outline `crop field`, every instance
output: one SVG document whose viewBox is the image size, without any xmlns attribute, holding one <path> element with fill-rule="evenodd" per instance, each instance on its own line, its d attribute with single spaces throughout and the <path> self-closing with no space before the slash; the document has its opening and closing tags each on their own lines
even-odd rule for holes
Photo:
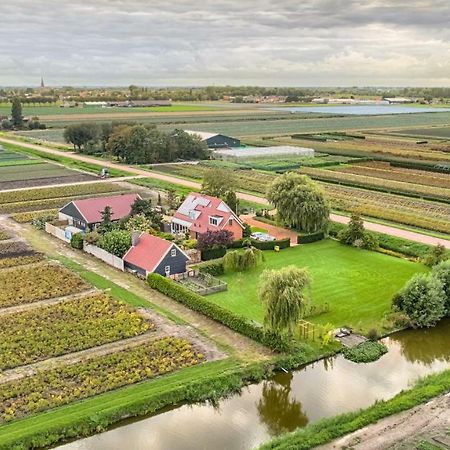
<svg viewBox="0 0 450 450">
<path fill-rule="evenodd" d="M 32 211 L 28 212 L 16 213 L 10 215 L 11 218 L 18 223 L 29 223 L 33 221 L 33 219 L 44 217 L 49 221 L 56 219 L 58 216 L 58 209 L 46 209 L 44 210 Z"/>
<path fill-rule="evenodd" d="M 92 286 L 70 270 L 55 262 L 43 261 L 41 256 L 30 249 L 31 255 L 0 258 L 0 314 L 2 325 L 0 332 L 0 423 L 7 422 L 105 392 L 146 380 L 206 361 L 201 345 L 192 343 L 187 338 L 168 335 L 163 321 L 156 326 L 153 318 L 127 304 L 113 288 L 110 293 L 93 290 Z M 171 324 L 171 334 L 175 325 Z"/>
<path fill-rule="evenodd" d="M 2 327 L 0 331 L 0 371 L 35 362 L 115 341 L 140 335 L 150 330 L 154 325 L 125 305 L 110 299 L 106 294 L 99 294 L 73 299 L 69 301 L 39 307 L 2 316 Z"/>
<path fill-rule="evenodd" d="M 282 120 L 229 121 L 219 125 L 201 121 L 188 123 L 190 128 L 200 131 L 215 132 L 219 131 L 224 134 L 241 137 L 252 136 L 282 135 L 298 133 L 303 133 L 335 131 L 383 129 L 430 125 L 447 125 L 450 121 L 450 112 L 438 112 L 436 113 L 424 113 L 377 116 L 365 116 L 316 118 L 306 119 L 297 117 L 292 113 L 290 119 Z M 174 126 L 164 125 L 162 129 L 171 130 Z M 187 128 L 187 123 L 177 125 L 181 128 Z"/>
<path fill-rule="evenodd" d="M 321 184 L 329 198 L 333 209 L 349 212 L 357 210 L 362 214 L 371 217 L 389 220 L 397 223 L 450 234 L 450 204 L 424 200 L 354 187 L 321 182 Z M 251 170 L 237 170 L 230 172 L 235 180 L 237 189 L 252 192 L 261 195 L 265 195 L 268 186 L 277 175 L 269 172 L 262 172 Z M 158 171 L 183 178 L 199 180 L 203 178 L 203 174 L 210 168 L 202 164 L 194 165 L 173 164 L 158 166 Z"/>
<path fill-rule="evenodd" d="M 439 190 L 435 188 L 437 187 L 418 184 L 413 176 L 405 177 L 405 181 L 400 181 L 387 178 L 389 177 L 372 177 L 367 174 L 357 174 L 346 171 L 342 173 L 339 169 L 333 170 L 327 170 L 318 168 L 304 167 L 299 171 L 314 179 L 327 182 L 332 182 L 340 184 L 365 188 L 371 188 L 382 191 L 421 197 L 433 200 L 437 200 L 450 201 L 450 175 L 447 175 L 447 181 L 444 174 L 440 179 L 445 187 L 441 186 Z M 388 176 L 388 170 L 384 171 Z"/>
<path fill-rule="evenodd" d="M 450 189 L 450 174 L 403 168 L 390 165 L 389 163 L 373 161 L 354 164 L 347 166 L 337 166 L 332 168 L 333 171 L 338 171 L 342 173 L 347 173 L 369 177 L 373 177 L 388 180 L 398 181 L 438 188 Z M 438 193 L 439 189 L 434 191 Z"/>
<path fill-rule="evenodd" d="M 36 302 L 38 301 L 80 292 L 87 290 L 88 286 L 83 280 L 60 265 L 48 263 L 41 263 L 41 264 L 30 266 L 21 266 L 16 268 L 4 269 L 0 270 L 0 307 L 5 307 Z"/>
<path fill-rule="evenodd" d="M 449 126 L 445 127 L 441 127 L 419 128 L 421 127 L 415 128 L 407 128 L 400 130 L 395 131 L 390 131 L 391 134 L 395 134 L 409 136 L 431 138 L 443 139 L 450 140 L 450 127 Z"/>
<path fill-rule="evenodd" d="M 15 134 L 32 140 L 40 140 L 57 143 L 62 143 L 60 144 L 66 143 L 64 137 L 64 129 L 60 128 L 50 128 L 43 130 L 39 130 L 21 131 L 15 132 Z"/>
<path fill-rule="evenodd" d="M 432 163 L 443 162 L 450 163 L 450 154 L 448 151 L 448 144 L 444 143 L 438 143 L 418 144 L 416 139 L 388 136 L 381 134 L 375 135 L 366 135 L 366 139 L 362 140 L 344 141 L 311 142 L 306 140 L 294 139 L 288 136 L 271 139 L 270 142 L 274 145 L 287 145 L 308 146 L 314 148 L 317 152 L 348 156 L 376 158 L 374 159 L 385 158 L 399 161 L 404 160 L 423 161 Z"/>
</svg>

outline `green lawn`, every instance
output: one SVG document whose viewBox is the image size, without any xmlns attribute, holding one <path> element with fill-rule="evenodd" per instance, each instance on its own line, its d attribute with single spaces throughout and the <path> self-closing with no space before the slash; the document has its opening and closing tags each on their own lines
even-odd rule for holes
<svg viewBox="0 0 450 450">
<path fill-rule="evenodd" d="M 264 268 L 279 269 L 291 264 L 309 269 L 312 279 L 312 302 L 316 304 L 330 303 L 330 311 L 308 319 L 315 323 L 331 323 L 337 326 L 348 325 L 358 329 L 366 330 L 372 327 L 378 327 L 381 319 L 389 311 L 392 297 L 414 273 L 427 271 L 425 266 L 379 253 L 355 249 L 331 240 L 325 240 L 320 242 L 293 247 L 277 252 L 265 251 L 265 261 L 260 267 L 244 273 L 232 273 L 219 277 L 228 283 L 228 291 L 208 296 L 207 299 L 244 316 L 259 322 L 263 321 L 263 311 L 257 295 L 257 288 L 259 277 Z"/>
</svg>

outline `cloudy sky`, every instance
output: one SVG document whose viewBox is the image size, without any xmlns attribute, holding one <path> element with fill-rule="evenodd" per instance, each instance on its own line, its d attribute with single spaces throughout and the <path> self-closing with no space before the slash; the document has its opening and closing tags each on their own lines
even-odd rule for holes
<svg viewBox="0 0 450 450">
<path fill-rule="evenodd" d="M 243 84 L 307 86 L 328 85 L 391 85 L 450 86 L 450 0 L 222 0 L 10 0 L 0 0 L 0 85 L 37 85 L 42 75 L 48 85 L 124 85 L 135 84 L 153 86 L 176 85 Z"/>
</svg>

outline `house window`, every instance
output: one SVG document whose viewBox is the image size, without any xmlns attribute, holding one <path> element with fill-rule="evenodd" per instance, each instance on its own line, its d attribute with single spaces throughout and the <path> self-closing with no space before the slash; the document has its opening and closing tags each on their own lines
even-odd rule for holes
<svg viewBox="0 0 450 450">
<path fill-rule="evenodd" d="M 232 226 L 233 222 L 234 221 L 230 218 L 228 221 L 228 225 L 231 226 Z"/>
<path fill-rule="evenodd" d="M 209 217 L 209 224 L 212 225 L 217 226 L 218 224 L 218 219 L 215 217 Z"/>
<path fill-rule="evenodd" d="M 168 266 L 165 266 L 165 272 L 166 276 L 170 275 L 171 270 L 171 266 L 170 265 L 166 265 Z"/>
<path fill-rule="evenodd" d="M 172 249 L 171 252 L 171 256 L 174 257 L 176 256 L 176 249 Z"/>
</svg>

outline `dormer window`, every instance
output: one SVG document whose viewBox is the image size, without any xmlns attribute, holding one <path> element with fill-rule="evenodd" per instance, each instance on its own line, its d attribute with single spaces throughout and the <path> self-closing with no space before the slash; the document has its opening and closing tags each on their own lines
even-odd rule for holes
<svg viewBox="0 0 450 450">
<path fill-rule="evenodd" d="M 171 252 L 171 256 L 174 257 L 176 256 L 176 249 L 172 249 Z"/>
<path fill-rule="evenodd" d="M 217 226 L 219 222 L 218 218 L 216 217 L 214 217 L 210 216 L 209 219 L 209 224 L 215 226 Z"/>
<path fill-rule="evenodd" d="M 195 212 L 194 210 L 190 210 L 188 214 L 189 218 L 191 219 L 195 219 Z"/>
</svg>

